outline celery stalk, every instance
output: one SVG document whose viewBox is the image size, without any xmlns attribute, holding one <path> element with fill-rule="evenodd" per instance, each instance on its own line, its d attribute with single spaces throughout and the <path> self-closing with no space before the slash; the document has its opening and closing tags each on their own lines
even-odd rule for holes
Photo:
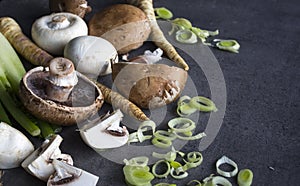
<svg viewBox="0 0 300 186">
<path fill-rule="evenodd" d="M 44 139 L 48 139 L 49 138 L 53 135 L 54 135 L 54 131 L 51 125 L 48 123 L 44 121 L 40 120 L 38 120 L 38 122 L 37 122 L 39 127 L 41 131 L 42 136 Z"/>
<path fill-rule="evenodd" d="M 41 132 L 39 128 L 35 124 L 35 123 L 30 120 L 26 114 L 22 112 L 11 96 L 8 92 L 3 82 L 6 78 L 0 75 L 0 100 L 8 111 L 9 111 L 15 120 L 28 132 L 33 136 L 36 136 L 40 135 Z"/>
<path fill-rule="evenodd" d="M 26 72 L 24 67 L 22 63 L 17 54 L 6 38 L 0 33 L 0 69 L 3 71 L 11 86 L 13 93 L 18 94 L 19 84 L 22 78 Z"/>
<path fill-rule="evenodd" d="M 0 101 L 0 121 L 4 122 L 11 125 L 11 122 L 4 108 L 1 103 Z"/>
</svg>

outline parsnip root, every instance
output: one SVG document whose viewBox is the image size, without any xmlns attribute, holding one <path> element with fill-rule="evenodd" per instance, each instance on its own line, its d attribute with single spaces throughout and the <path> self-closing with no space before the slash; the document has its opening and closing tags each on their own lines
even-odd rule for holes
<svg viewBox="0 0 300 186">
<path fill-rule="evenodd" d="M 156 20 L 155 14 L 153 6 L 153 0 L 127 0 L 127 2 L 138 7 L 144 11 L 150 22 L 151 30 L 151 40 L 160 48 L 165 52 L 168 57 L 178 65 L 187 71 L 188 69 L 189 71 L 189 67 L 185 61 L 178 53 L 174 47 L 168 42 L 160 28 Z"/>
</svg>

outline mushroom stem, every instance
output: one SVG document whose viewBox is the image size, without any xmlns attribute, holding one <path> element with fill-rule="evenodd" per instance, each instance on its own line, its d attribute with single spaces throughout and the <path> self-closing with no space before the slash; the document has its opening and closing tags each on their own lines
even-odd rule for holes
<svg viewBox="0 0 300 186">
<path fill-rule="evenodd" d="M 81 171 L 80 169 L 76 169 L 72 166 L 60 161 L 56 159 L 54 159 L 52 163 L 56 172 L 56 174 L 54 178 L 53 179 L 54 182 L 60 182 L 58 181 L 69 179 L 67 178 L 73 179 L 79 177 L 81 175 Z"/>
<path fill-rule="evenodd" d="M 73 63 L 69 60 L 65 58 L 60 57 L 58 58 L 54 58 L 54 59 L 50 61 L 49 71 L 49 75 L 47 79 L 48 81 L 48 85 L 46 88 L 46 93 L 49 99 L 53 100 L 54 101 L 63 102 L 67 101 L 68 98 L 74 86 L 77 84 L 78 80 L 74 67 Z"/>
<path fill-rule="evenodd" d="M 70 22 L 66 16 L 62 15 L 57 15 L 53 17 L 51 21 L 51 22 L 48 23 L 48 27 L 53 30 L 63 29 L 69 27 L 71 23 Z"/>
</svg>

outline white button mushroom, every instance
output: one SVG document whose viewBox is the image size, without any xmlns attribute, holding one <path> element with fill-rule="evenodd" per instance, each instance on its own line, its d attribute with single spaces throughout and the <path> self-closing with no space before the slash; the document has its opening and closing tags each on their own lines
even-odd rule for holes
<svg viewBox="0 0 300 186">
<path fill-rule="evenodd" d="M 86 24 L 83 19 L 76 15 L 75 14 L 63 12 L 64 13 L 55 13 L 50 15 L 44 16 L 38 19 L 33 23 L 31 31 L 32 38 L 38 46 L 52 54 L 59 55 L 63 54 L 64 47 L 70 40 L 76 37 L 86 35 L 88 34 L 88 29 Z"/>
<path fill-rule="evenodd" d="M 31 153 L 35 150 L 32 144 L 25 135 L 24 136 L 21 132 L 7 124 L 3 122 L 0 122 L 0 169 L 7 169 L 14 168 L 20 166 L 21 162 Z"/>
<path fill-rule="evenodd" d="M 108 41 L 102 38 L 94 36 L 82 36 L 73 39 L 65 46 L 64 53 L 64 57 L 70 59 L 74 63 L 76 70 L 86 75 L 91 75 L 97 77 L 102 75 L 106 75 L 111 73 L 111 63 L 118 63 L 118 55 L 117 51 L 113 45 Z"/>
<path fill-rule="evenodd" d="M 103 118 L 97 119 L 87 124 L 80 128 L 80 134 L 84 142 L 88 145 L 96 150 L 101 150 L 115 148 L 120 147 L 126 144 L 128 140 L 129 136 L 129 133 L 125 126 L 121 127 L 120 126 L 120 120 L 121 122 L 123 116 L 122 112 L 118 109 L 113 113 L 112 114 L 108 114 Z"/>
<path fill-rule="evenodd" d="M 62 141 L 62 137 L 58 135 L 54 135 L 50 140 L 46 140 L 43 144 L 42 146 L 37 149 L 31 154 L 22 162 L 22 166 L 26 171 L 40 179 L 44 181 L 47 181 L 48 179 L 55 171 L 52 161 L 55 159 L 60 159 L 65 162 L 72 165 L 73 161 L 70 155 L 64 154 L 62 154 L 59 148 L 60 145 Z"/>
</svg>

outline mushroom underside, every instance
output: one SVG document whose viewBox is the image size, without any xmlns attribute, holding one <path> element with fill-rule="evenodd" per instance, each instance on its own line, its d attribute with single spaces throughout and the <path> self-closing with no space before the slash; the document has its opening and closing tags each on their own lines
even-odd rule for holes
<svg viewBox="0 0 300 186">
<path fill-rule="evenodd" d="M 24 106 L 35 116 L 39 118 L 47 121 L 51 123 L 62 125 L 70 125 L 75 124 L 84 120 L 97 113 L 98 109 L 100 109 L 103 103 L 103 97 L 101 91 L 89 80 L 84 76 L 77 72 L 78 76 L 78 83 L 74 87 L 69 97 L 65 102 L 61 103 L 50 100 L 47 96 L 46 91 L 47 83 L 50 83 L 45 79 L 49 76 L 49 72 L 41 70 L 34 70 L 31 74 L 27 76 L 25 75 L 20 85 L 20 98 Z"/>
</svg>

